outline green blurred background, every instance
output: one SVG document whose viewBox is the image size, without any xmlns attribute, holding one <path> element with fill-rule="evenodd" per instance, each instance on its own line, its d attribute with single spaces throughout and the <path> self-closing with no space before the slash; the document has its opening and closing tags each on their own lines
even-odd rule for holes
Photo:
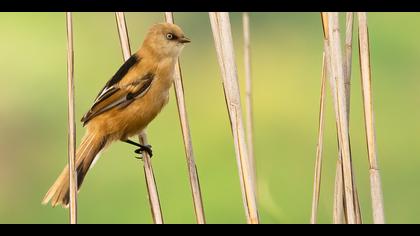
<svg viewBox="0 0 420 236">
<path fill-rule="evenodd" d="M 0 112 L 0 223 L 68 223 L 68 210 L 41 205 L 40 201 L 67 161 L 67 106 L 65 13 L 0 13 L 0 67 Z M 252 66 L 254 83 L 255 151 L 257 162 L 259 192 L 258 196 L 259 210 L 262 223 L 309 223 L 314 161 L 316 147 L 322 52 L 322 32 L 319 13 L 251 13 Z M 420 85 L 419 79 L 420 31 L 415 27 L 420 20 L 419 13 L 368 13 L 371 48 L 374 102 L 378 152 L 382 176 L 386 217 L 388 223 L 420 223 L 419 153 Z M 175 13 L 175 19 L 193 42 L 186 47 L 181 57 L 187 106 L 206 214 L 208 223 L 245 223 L 235 156 L 214 45 L 207 13 Z M 79 223 L 152 223 L 141 162 L 134 158 L 133 147 L 123 143 L 115 143 L 101 155 L 101 159 L 87 177 L 79 196 Z M 113 13 L 74 13 L 76 108 L 77 121 L 88 110 L 96 94 L 123 62 Z M 153 146 L 155 155 L 153 162 L 166 223 L 195 223 L 183 146 L 174 95 L 171 90 L 171 100 L 167 107 L 149 127 L 149 141 Z M 372 223 L 367 156 L 365 140 L 356 35 L 355 35 L 350 123 L 352 151 L 364 222 Z M 330 93 L 328 91 L 323 176 L 319 221 L 324 224 L 332 222 L 332 197 L 337 150 L 335 124 Z M 141 43 L 147 29 L 154 23 L 163 21 L 163 13 L 126 13 L 132 49 L 136 50 Z M 244 84 L 241 13 L 231 13 L 231 17 L 238 70 L 243 93 Z M 77 137 L 78 143 L 85 129 L 77 122 Z"/>
</svg>

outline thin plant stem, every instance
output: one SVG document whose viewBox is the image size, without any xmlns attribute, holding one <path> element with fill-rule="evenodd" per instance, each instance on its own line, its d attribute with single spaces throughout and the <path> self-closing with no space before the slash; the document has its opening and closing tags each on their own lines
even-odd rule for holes
<svg viewBox="0 0 420 236">
<path fill-rule="evenodd" d="M 149 200 L 153 221 L 156 224 L 163 224 L 163 219 L 159 197 L 151 161 L 150 157 L 146 151 L 142 153 L 144 165 L 144 170 L 147 188 Z M 125 17 L 123 12 L 115 12 L 116 17 L 118 30 L 124 60 L 128 60 L 131 55 L 130 45 L 129 40 Z M 147 145 L 148 143 L 146 131 L 144 130 L 139 136 L 139 142 L 143 145 Z"/>
<path fill-rule="evenodd" d="M 339 158 L 337 159 L 336 166 L 335 180 L 334 191 L 333 215 L 333 223 L 336 224 L 343 224 L 346 222 L 345 213 L 345 202 L 344 193 L 343 174 L 341 154 L 339 154 Z"/>
<path fill-rule="evenodd" d="M 313 193 L 312 203 L 311 220 L 310 219 L 311 224 L 316 224 L 317 222 L 318 207 L 320 195 L 321 185 L 322 163 L 323 142 L 325 118 L 324 114 L 325 106 L 325 94 L 326 72 L 326 57 L 324 51 L 323 55 L 322 66 L 321 87 L 320 104 L 319 115 L 318 136 L 318 140 L 316 153 L 315 166 Z"/>
<path fill-rule="evenodd" d="M 246 101 L 245 105 L 246 111 L 246 135 L 248 148 L 248 152 L 251 170 L 253 175 L 254 184 L 254 188 L 256 192 L 258 192 L 257 183 L 256 164 L 254 152 L 253 131 L 254 131 L 253 120 L 253 105 L 252 101 L 253 97 L 252 88 L 251 57 L 250 26 L 249 13 L 245 11 L 242 15 L 243 26 L 244 48 L 244 57 L 245 77 L 245 81 Z"/>
<path fill-rule="evenodd" d="M 253 176 L 251 170 L 249 161 L 247 143 L 246 144 L 244 124 L 242 117 L 242 112 L 237 72 L 234 55 L 233 44 L 229 15 L 227 12 L 210 12 L 209 15 L 215 43 L 219 64 L 221 71 L 226 103 L 230 120 L 231 128 L 233 136 L 240 180 L 245 211 L 248 223 L 255 224 L 259 223 L 259 219 L 254 188 L 253 185 Z"/>
<path fill-rule="evenodd" d="M 337 112 L 336 110 L 338 125 L 338 136 L 343 168 L 343 178 L 345 202 L 346 207 L 345 209 L 347 222 L 351 224 L 357 223 L 356 216 L 354 198 L 353 175 L 351 157 L 347 113 L 346 99 L 344 79 L 343 61 L 340 42 L 340 37 L 338 13 L 327 13 L 329 25 L 328 33 L 329 37 L 329 46 L 331 62 L 330 65 L 332 74 L 336 88 L 335 94 Z"/>
<path fill-rule="evenodd" d="M 369 163 L 369 169 L 372 205 L 373 211 L 373 220 L 375 224 L 385 224 L 383 197 L 380 174 L 379 171 L 377 153 L 375 128 L 372 92 L 371 71 L 370 58 L 369 39 L 367 21 L 367 17 L 365 12 L 358 13 L 359 31 L 359 56 L 361 72 L 362 87 L 364 114 L 367 144 Z"/>
<path fill-rule="evenodd" d="M 345 81 L 344 79 L 345 86 L 346 100 L 347 112 L 348 128 L 350 123 L 350 113 L 351 79 L 352 62 L 353 36 L 353 32 L 354 12 L 346 12 L 346 29 L 345 42 L 344 59 L 345 57 L 344 64 L 344 69 Z M 356 224 L 362 224 L 362 219 L 359 200 L 358 194 L 355 177 L 353 172 L 353 181 L 354 197 L 356 216 Z"/>
<path fill-rule="evenodd" d="M 350 107 L 350 97 L 351 81 L 352 59 L 352 45 L 353 39 L 352 41 L 353 35 L 353 12 L 347 12 L 346 15 L 346 30 L 345 45 L 344 58 L 345 58 L 344 62 L 344 66 L 345 70 L 344 69 L 345 77 L 344 78 L 346 96 L 347 114 L 347 118 L 349 121 Z"/>
<path fill-rule="evenodd" d="M 70 220 L 70 224 L 77 224 L 77 171 L 75 168 L 76 157 L 75 154 L 76 137 L 75 114 L 74 91 L 74 60 L 73 37 L 72 12 L 67 12 L 66 15 L 67 37 L 67 71 L 68 93 L 68 152 L 69 174 L 69 204 Z"/>
<path fill-rule="evenodd" d="M 179 59 L 176 65 L 174 80 L 174 87 L 176 98 L 183 139 L 186 156 L 188 170 L 189 176 L 189 180 L 192 193 L 193 200 L 196 219 L 198 224 L 204 224 L 206 223 L 203 204 L 198 172 L 196 165 L 193 149 L 192 140 L 188 119 L 185 101 L 183 83 L 181 69 Z M 174 23 L 173 14 L 172 12 L 165 12 L 165 20 L 170 23 Z"/>
<path fill-rule="evenodd" d="M 336 127 L 337 131 L 338 151 L 338 158 L 336 164 L 336 170 L 334 194 L 333 209 L 333 224 L 341 224 L 345 222 L 344 196 L 343 176 L 342 165 L 342 161 L 340 149 L 340 141 L 338 137 L 338 123 L 339 125 L 338 114 L 337 102 L 336 93 L 336 85 L 334 81 L 334 77 L 332 76 L 330 63 L 329 34 L 329 26 L 328 13 L 322 12 L 321 17 L 324 39 L 324 52 L 326 60 L 326 73 L 330 84 L 331 92 L 333 99 L 334 110 L 336 115 Z"/>
</svg>

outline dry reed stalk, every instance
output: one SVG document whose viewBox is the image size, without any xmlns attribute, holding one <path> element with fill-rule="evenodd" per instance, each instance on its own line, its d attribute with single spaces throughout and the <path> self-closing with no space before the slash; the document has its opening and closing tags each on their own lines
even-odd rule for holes
<svg viewBox="0 0 420 236">
<path fill-rule="evenodd" d="M 150 157 L 146 151 L 142 153 L 144 165 L 144 170 L 147 188 L 153 221 L 156 224 L 163 224 L 163 219 L 159 197 L 151 161 Z M 116 17 L 118 30 L 121 45 L 123 54 L 124 60 L 128 60 L 131 55 L 128 33 L 124 13 L 122 12 L 115 12 Z M 147 145 L 148 143 L 146 131 L 144 130 L 139 136 L 139 142 L 143 145 Z"/>
<path fill-rule="evenodd" d="M 342 224 L 346 223 L 345 204 L 343 177 L 343 170 L 342 163 L 341 154 L 339 154 L 339 158 L 337 159 L 336 166 L 335 180 L 334 191 L 333 214 L 333 223 L 336 224 Z"/>
<path fill-rule="evenodd" d="M 338 135 L 340 150 L 342 161 L 345 204 L 345 210 L 348 223 L 353 224 L 357 223 L 356 217 L 353 177 L 351 158 L 347 113 L 346 97 L 344 79 L 343 62 L 340 41 L 340 37 L 338 13 L 327 13 L 329 25 L 328 33 L 329 37 L 330 63 L 332 75 L 334 79 L 336 94 L 334 97 L 336 101 L 338 127 Z"/>
<path fill-rule="evenodd" d="M 353 13 L 347 13 L 346 18 L 346 33 L 344 57 L 345 59 L 343 66 L 344 70 L 344 77 L 346 105 L 347 117 L 347 126 L 349 129 L 350 95 L 351 64 L 352 53 L 353 19 Z M 343 170 L 342 153 L 339 151 L 338 159 L 336 165 L 336 170 L 334 194 L 333 221 L 336 225 L 348 222 L 345 216 L 345 202 L 343 180 Z M 355 178 L 352 171 L 353 181 L 354 197 L 355 207 L 356 223 L 362 223 L 359 201 L 357 190 L 355 183 Z M 327 13 L 321 13 L 324 33 L 324 52 L 328 52 L 329 48 L 328 31 L 328 20 Z M 334 99 L 334 104 L 336 115 L 336 120 L 337 130 L 339 129 L 338 125 L 339 123 L 338 116 L 338 109 L 336 101 L 337 100 L 336 95 L 337 91 L 334 79 L 330 76 L 330 83 L 332 92 Z M 338 139 L 338 150 L 341 150 L 339 136 Z"/>
<path fill-rule="evenodd" d="M 345 82 L 344 80 L 345 86 L 346 97 L 347 113 L 348 126 L 349 128 L 350 116 L 350 102 L 351 80 L 352 60 L 353 28 L 354 16 L 353 18 L 354 12 L 346 12 L 346 27 L 345 44 L 344 57 L 345 59 L 344 64 Z M 362 218 L 360 208 L 359 200 L 356 183 L 355 179 L 355 175 L 353 173 L 353 185 L 355 197 L 354 202 L 355 200 L 356 219 L 358 224 L 362 224 Z"/>
<path fill-rule="evenodd" d="M 383 196 L 381 185 L 381 181 L 378 164 L 377 155 L 376 139 L 374 121 L 374 115 L 372 95 L 371 78 L 370 53 L 369 44 L 369 39 L 367 21 L 367 17 L 365 12 L 358 13 L 359 31 L 359 56 L 361 70 L 362 88 L 364 110 L 364 114 L 366 134 L 369 162 L 370 168 L 369 168 L 373 214 L 373 220 L 375 224 L 385 224 Z"/>
<path fill-rule="evenodd" d="M 76 157 L 75 156 L 76 135 L 75 118 L 74 88 L 74 61 L 73 38 L 72 13 L 67 11 L 66 16 L 67 40 L 67 71 L 68 93 L 68 152 L 69 174 L 69 187 L 70 191 L 69 196 L 70 199 L 69 204 L 70 220 L 70 224 L 77 224 L 77 171 L 75 168 Z"/>
<path fill-rule="evenodd" d="M 330 60 L 329 37 L 329 27 L 328 14 L 322 11 L 321 16 L 321 20 L 323 29 L 324 43 L 324 48 L 326 71 L 326 75 L 328 78 L 330 84 L 331 92 L 333 99 L 334 110 L 336 115 L 336 125 L 337 131 L 338 149 L 339 153 L 336 166 L 335 186 L 334 191 L 333 214 L 333 224 L 341 224 L 345 222 L 344 199 L 344 193 L 342 165 L 341 152 L 338 136 L 338 126 L 339 122 L 338 117 L 338 113 L 335 82 L 331 72 Z"/>
<path fill-rule="evenodd" d="M 346 28 L 345 47 L 344 56 L 345 60 L 344 63 L 345 81 L 344 79 L 346 96 L 347 114 L 347 118 L 349 121 L 350 107 L 350 98 L 351 80 L 352 58 L 352 54 L 353 22 L 353 12 L 347 12 L 346 15 Z"/>
<path fill-rule="evenodd" d="M 237 72 L 234 55 L 233 44 L 229 15 L 227 12 L 210 12 L 209 15 L 217 53 L 219 65 L 221 70 L 226 102 L 230 120 L 232 133 L 234 138 L 235 149 L 241 186 L 242 194 L 247 220 L 248 223 L 257 224 L 259 220 L 255 194 L 253 183 L 253 178 L 249 163 L 247 143 L 246 143 L 244 126 L 242 117 L 242 113 L 240 95 Z"/>
<path fill-rule="evenodd" d="M 178 60 L 176 66 L 175 74 L 174 79 L 174 87 L 176 98 L 183 139 L 186 156 L 189 175 L 189 180 L 192 192 L 195 213 L 196 219 L 198 224 L 204 224 L 206 223 L 202 198 L 201 190 L 200 186 L 198 173 L 197 169 L 193 150 L 191 134 L 190 130 L 185 102 L 184 90 L 183 86 L 181 69 L 179 59 Z M 165 12 L 165 20 L 170 23 L 174 23 L 173 14 L 172 12 Z"/>
<path fill-rule="evenodd" d="M 131 51 L 128 34 L 128 31 L 125 18 L 125 14 L 122 12 L 115 12 L 117 26 L 119 35 L 120 45 L 121 45 L 123 54 L 124 60 L 127 60 L 131 55 Z"/>
<path fill-rule="evenodd" d="M 251 61 L 251 53 L 250 32 L 249 13 L 245 11 L 242 15 L 243 26 L 244 48 L 244 61 L 245 73 L 246 89 L 245 87 L 246 95 L 246 102 L 245 106 L 246 110 L 246 134 L 248 149 L 248 153 L 250 161 L 250 166 L 253 176 L 254 191 L 258 192 L 257 184 L 256 183 L 257 179 L 254 153 L 253 134 L 253 111 L 252 100 L 253 96 L 252 92 Z"/>
<path fill-rule="evenodd" d="M 315 166 L 314 182 L 313 191 L 312 205 L 311 218 L 310 220 L 311 224 L 316 224 L 317 222 L 318 207 L 320 194 L 321 184 L 322 162 L 323 143 L 323 139 L 325 119 L 324 115 L 325 105 L 325 95 L 326 71 L 326 56 L 324 51 L 323 55 L 322 68 L 321 85 L 320 106 L 319 115 L 318 136 L 318 140 L 316 153 Z"/>
<path fill-rule="evenodd" d="M 160 201 L 154 174 L 150 157 L 147 153 L 148 152 L 143 152 L 144 171 L 147 188 L 149 200 L 149 203 L 151 207 L 151 211 L 152 217 L 154 224 L 162 224 L 164 223 L 163 218 Z M 144 145 L 148 144 L 147 135 L 145 129 L 139 136 L 139 138 L 140 144 Z"/>
</svg>

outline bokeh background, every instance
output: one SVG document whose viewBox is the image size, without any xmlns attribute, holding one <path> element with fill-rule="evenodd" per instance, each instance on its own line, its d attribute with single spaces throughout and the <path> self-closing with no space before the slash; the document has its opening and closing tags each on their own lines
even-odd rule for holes
<svg viewBox="0 0 420 236">
<path fill-rule="evenodd" d="M 68 210 L 41 205 L 40 201 L 67 161 L 66 38 L 64 13 L 0 13 L 0 84 L 2 88 L 0 98 L 0 223 L 68 223 Z M 257 158 L 259 211 L 262 223 L 309 223 L 314 160 L 316 148 L 322 52 L 322 31 L 319 13 L 251 13 L 252 65 L 254 84 L 255 152 Z M 386 219 L 390 223 L 420 223 L 419 153 L 420 85 L 419 79 L 420 31 L 415 27 L 420 20 L 419 13 L 368 13 L 371 48 L 374 104 L 378 151 L 383 182 Z M 208 223 L 245 223 L 233 144 L 212 35 L 207 13 L 175 13 L 175 19 L 193 42 L 187 46 L 181 57 L 188 112 Z M 133 147 L 123 143 L 115 143 L 102 155 L 100 160 L 89 174 L 79 195 L 79 223 L 151 223 L 150 213 L 141 162 L 134 158 Z M 77 120 L 88 110 L 96 94 L 123 62 L 113 13 L 74 13 L 76 104 Z M 149 126 L 148 133 L 155 155 L 153 162 L 166 223 L 195 223 L 180 128 L 173 90 L 170 103 L 157 119 Z M 366 146 L 365 140 L 356 33 L 355 35 L 350 124 L 352 151 L 364 222 L 372 223 Z M 328 90 L 323 178 L 319 222 L 332 223 L 333 187 L 337 149 L 335 123 L 331 98 Z M 138 48 L 149 26 L 163 20 L 163 13 L 126 13 L 132 49 Z M 241 13 L 232 13 L 231 17 L 238 69 L 242 92 L 244 84 Z M 77 123 L 78 143 L 84 132 L 81 124 Z"/>
</svg>

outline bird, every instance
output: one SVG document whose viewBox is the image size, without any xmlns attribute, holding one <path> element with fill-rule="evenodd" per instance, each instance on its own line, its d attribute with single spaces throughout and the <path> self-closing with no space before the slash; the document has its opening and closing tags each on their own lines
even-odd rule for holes
<svg viewBox="0 0 420 236">
<path fill-rule="evenodd" d="M 87 173 L 99 156 L 100 152 L 116 141 L 121 141 L 140 147 L 134 152 L 139 153 L 147 152 L 152 157 L 152 146 L 140 144 L 130 140 L 132 136 L 140 134 L 159 113 L 168 102 L 169 98 L 169 91 L 173 83 L 175 67 L 179 56 L 186 44 L 192 41 L 185 36 L 183 30 L 177 25 L 169 23 L 157 23 L 150 27 L 141 46 L 118 70 L 99 92 L 91 107 L 81 120 L 86 131 L 76 152 L 75 166 L 77 173 L 77 185 L 78 192 Z M 42 202 L 45 206 L 49 201 L 53 207 L 60 205 L 66 209 L 69 205 L 69 170 L 67 165 L 45 195 Z"/>
</svg>

